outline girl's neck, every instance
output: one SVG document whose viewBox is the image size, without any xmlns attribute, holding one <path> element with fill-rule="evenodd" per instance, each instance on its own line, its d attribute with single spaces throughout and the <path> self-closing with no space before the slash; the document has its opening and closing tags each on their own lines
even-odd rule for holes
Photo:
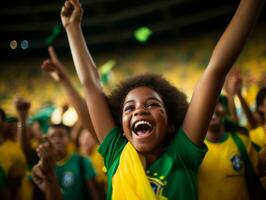
<svg viewBox="0 0 266 200">
<path fill-rule="evenodd" d="M 165 150 L 165 148 L 161 148 L 152 153 L 143 153 L 141 154 L 145 157 L 145 161 L 146 167 L 147 168 L 155 161 L 160 158 L 160 157 L 163 153 Z"/>
<path fill-rule="evenodd" d="M 144 152 L 140 153 L 145 157 L 146 168 L 147 168 L 151 165 L 152 165 L 153 162 L 159 159 L 164 152 L 165 152 L 168 145 L 172 138 L 171 136 L 173 136 L 172 134 L 168 134 L 169 138 L 168 138 L 154 150 L 152 152 L 146 153 L 142 153 Z"/>
</svg>

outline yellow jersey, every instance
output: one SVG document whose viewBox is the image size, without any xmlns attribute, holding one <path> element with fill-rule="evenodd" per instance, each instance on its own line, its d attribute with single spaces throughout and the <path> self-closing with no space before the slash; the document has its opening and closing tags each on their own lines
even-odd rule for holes
<svg viewBox="0 0 266 200">
<path fill-rule="evenodd" d="M 200 167 L 198 177 L 198 186 L 199 200 L 215 200 L 219 199 L 228 200 L 244 200 L 249 199 L 248 191 L 246 185 L 245 173 L 245 169 L 244 162 L 240 155 L 238 148 L 230 134 L 226 134 L 226 136 L 223 141 L 215 143 L 205 140 L 205 142 L 208 148 L 208 151 Z M 258 157 L 257 153 L 253 148 L 249 139 L 243 135 L 239 135 L 246 147 L 247 152 L 253 165 L 257 167 Z"/>
<path fill-rule="evenodd" d="M 98 145 L 96 145 L 93 149 L 91 154 L 89 156 L 90 160 L 91 160 L 93 165 L 95 169 L 97 174 L 96 179 L 97 182 L 102 183 L 104 184 L 106 192 L 107 190 L 107 178 L 104 171 L 104 163 L 103 158 L 99 152 L 97 151 Z"/>
<path fill-rule="evenodd" d="M 264 148 L 266 145 L 266 133 L 263 127 L 264 126 L 261 126 L 253 130 L 250 130 L 250 137 L 251 141 L 258 145 L 262 148 Z"/>
<path fill-rule="evenodd" d="M 21 177 L 25 174 L 26 170 L 26 165 L 27 165 L 25 156 L 24 155 L 18 143 L 17 143 L 13 141 L 7 140 L 2 144 L 0 146 L 0 162 L 7 176 L 7 174 L 8 174 L 14 177 Z"/>
</svg>

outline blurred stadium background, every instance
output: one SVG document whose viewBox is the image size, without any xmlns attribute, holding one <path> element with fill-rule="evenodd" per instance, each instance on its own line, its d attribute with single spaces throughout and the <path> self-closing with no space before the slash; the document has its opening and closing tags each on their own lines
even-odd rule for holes
<svg viewBox="0 0 266 200">
<path fill-rule="evenodd" d="M 87 43 L 98 67 L 101 68 L 101 75 L 106 91 L 110 91 L 120 80 L 137 73 L 142 73 L 150 71 L 160 73 L 190 96 L 195 84 L 207 63 L 215 43 L 232 16 L 238 1 L 220 0 L 213 1 L 205 0 L 200 1 L 186 0 L 145 0 L 141 1 L 125 0 L 81 0 L 84 11 L 84 19 L 82 24 Z M 81 92 L 81 87 L 75 73 L 65 33 L 60 23 L 60 10 L 64 0 L 48 0 L 44 1 L 28 0 L 1 1 L 0 16 L 0 54 L 1 58 L 0 75 L 0 105 L 9 113 L 15 113 L 13 102 L 15 96 L 22 96 L 32 102 L 32 113 L 36 112 L 47 102 L 52 102 L 56 105 L 61 105 L 66 102 L 66 97 L 60 85 L 56 83 L 45 73 L 41 71 L 40 67 L 42 60 L 48 57 L 47 47 L 53 44 L 62 62 L 67 66 L 69 74 L 77 87 Z M 266 70 L 266 8 L 264 7 L 259 23 L 251 37 L 248 44 L 237 63 L 249 78 L 259 78 Z"/>
</svg>

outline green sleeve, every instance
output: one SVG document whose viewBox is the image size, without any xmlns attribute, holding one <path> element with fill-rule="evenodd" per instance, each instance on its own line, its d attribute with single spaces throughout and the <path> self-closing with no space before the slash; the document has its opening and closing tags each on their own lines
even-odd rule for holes
<svg viewBox="0 0 266 200">
<path fill-rule="evenodd" d="M 167 152 L 174 157 L 178 157 L 183 160 L 184 164 L 189 168 L 193 170 L 198 170 L 199 167 L 207 151 L 207 147 L 204 143 L 204 147 L 200 148 L 193 143 L 192 142 L 187 136 L 182 128 L 180 128 L 174 138 L 171 142 L 168 147 Z"/>
<path fill-rule="evenodd" d="M 96 175 L 95 169 L 94 168 L 90 160 L 88 159 L 90 158 L 84 157 L 83 156 L 83 161 L 84 169 L 83 167 L 84 171 L 84 175 L 86 180 L 89 180 L 95 177 Z"/>
<path fill-rule="evenodd" d="M 104 164 L 107 169 L 108 170 L 117 158 L 121 153 L 123 149 L 127 142 L 127 140 L 123 137 L 121 132 L 120 131 L 117 127 L 114 127 L 108 134 L 103 141 L 100 146 L 98 150 L 101 155 L 103 156 L 104 160 Z"/>
</svg>

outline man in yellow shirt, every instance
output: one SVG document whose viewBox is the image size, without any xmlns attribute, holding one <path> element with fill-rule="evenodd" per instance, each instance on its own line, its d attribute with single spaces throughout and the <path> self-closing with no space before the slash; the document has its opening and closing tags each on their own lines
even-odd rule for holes
<svg viewBox="0 0 266 200">
<path fill-rule="evenodd" d="M 215 111 L 211 120 L 208 130 L 205 142 L 209 149 L 200 167 L 198 179 L 198 184 L 199 200 L 210 200 L 215 199 L 231 200 L 240 199 L 242 200 L 249 199 L 249 195 L 246 180 L 245 172 L 246 168 L 245 163 L 239 149 L 232 136 L 233 135 L 226 132 L 223 121 L 225 114 L 223 106 L 219 101 L 216 106 Z M 262 162 L 247 136 L 240 135 L 239 136 L 246 148 L 246 151 L 254 169 L 256 174 L 261 176 L 263 173 L 262 167 L 265 169 L 265 162 Z"/>
<path fill-rule="evenodd" d="M 0 142 L 0 162 L 5 175 L 7 178 L 7 187 L 10 199 L 16 199 L 18 195 L 18 190 L 21 184 L 22 177 L 24 176 L 26 169 L 26 160 L 24 155 L 19 145 L 16 141 L 17 133 L 17 123 L 16 119 L 11 118 L 11 120 L 9 121 L 1 121 Z"/>
</svg>

